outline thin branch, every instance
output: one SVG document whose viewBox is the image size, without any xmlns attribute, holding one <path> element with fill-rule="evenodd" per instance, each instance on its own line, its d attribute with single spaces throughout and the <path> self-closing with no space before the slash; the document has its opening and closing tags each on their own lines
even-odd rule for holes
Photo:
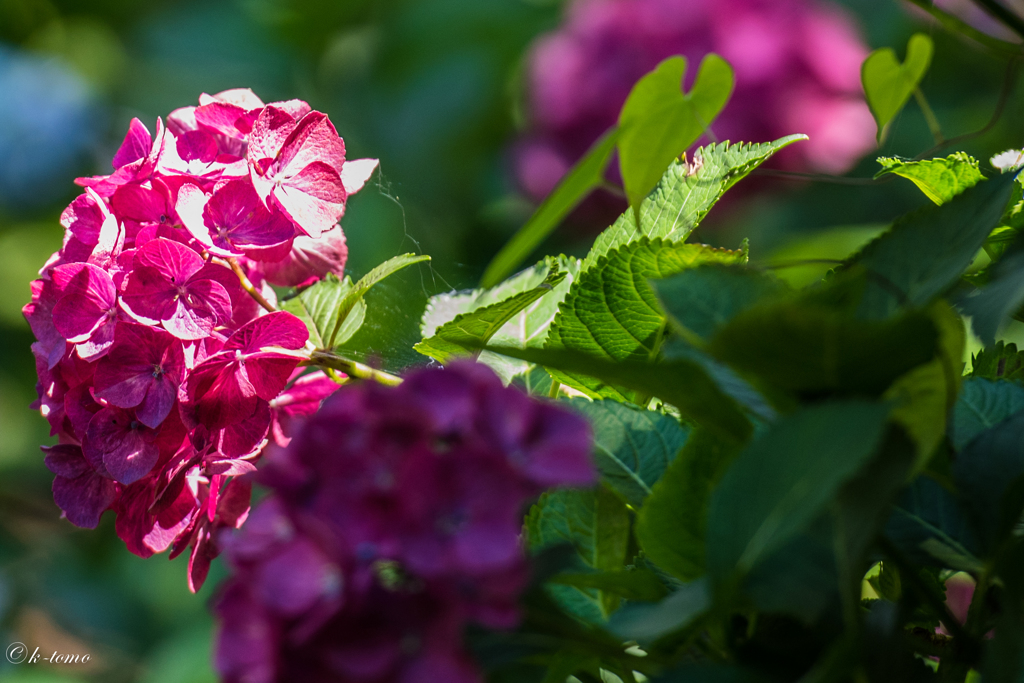
<svg viewBox="0 0 1024 683">
<path fill-rule="evenodd" d="M 945 139 L 942 133 L 941 127 L 923 92 L 922 92 L 919 87 L 914 89 L 914 96 L 925 118 L 930 131 L 936 143 L 940 145 L 944 143 Z"/>
<path fill-rule="evenodd" d="M 304 364 L 309 364 L 341 371 L 351 378 L 375 381 L 386 386 L 398 386 L 403 380 L 399 377 L 373 368 L 367 365 L 324 351 L 315 351 Z"/>
<path fill-rule="evenodd" d="M 870 178 L 852 178 L 825 174 L 807 173 L 761 168 L 753 170 L 752 175 L 767 177 L 774 177 L 789 180 L 818 182 L 843 185 L 853 185 L 862 186 L 875 185 L 888 181 L 888 177 L 877 180 Z"/>
<path fill-rule="evenodd" d="M 996 107 L 990 120 L 979 130 L 950 138 L 919 154 L 913 159 L 918 160 L 931 156 L 944 149 L 970 139 L 983 135 L 993 128 L 1002 116 L 1011 94 L 1017 77 L 1017 66 L 1019 57 L 1015 56 L 1008 61 L 1003 84 Z"/>
<path fill-rule="evenodd" d="M 999 21 L 1019 36 L 1024 38 L 1024 20 L 1004 6 L 993 0 L 974 0 L 975 4 L 980 6 L 983 10 L 991 16 Z"/>
<path fill-rule="evenodd" d="M 906 0 L 910 3 L 920 8 L 929 14 L 941 24 L 949 33 L 966 37 L 974 41 L 980 45 L 1000 55 L 1020 55 L 1024 46 L 994 38 L 976 29 L 957 17 L 933 5 L 931 0 Z"/>
<path fill-rule="evenodd" d="M 251 296 L 265 309 L 269 312 L 276 312 L 276 308 L 257 290 L 242 269 L 235 258 L 227 258 L 226 262 L 239 279 L 241 285 L 246 292 Z"/>
</svg>

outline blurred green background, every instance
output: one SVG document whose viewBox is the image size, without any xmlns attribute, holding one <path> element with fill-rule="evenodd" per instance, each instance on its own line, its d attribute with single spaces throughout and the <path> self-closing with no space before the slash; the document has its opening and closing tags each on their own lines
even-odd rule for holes
<svg viewBox="0 0 1024 683">
<path fill-rule="evenodd" d="M 521 76 L 525 49 L 536 36 L 557 26 L 564 8 L 559 0 L 211 0 L 201 2 L 108 0 L 0 0 L 0 402 L 0 645 L 21 641 L 32 647 L 91 655 L 90 665 L 10 665 L 0 658 L 0 680 L 16 683 L 89 680 L 170 683 L 214 680 L 209 663 L 212 623 L 204 608 L 223 570 L 217 566 L 199 597 L 187 593 L 184 560 L 140 559 L 125 551 L 108 514 L 97 531 L 82 531 L 59 519 L 38 445 L 50 442 L 44 420 L 27 407 L 36 396 L 30 332 L 20 313 L 36 271 L 61 243 L 60 212 L 77 193 L 73 176 L 109 172 L 109 161 L 133 115 L 152 126 L 157 116 L 196 102 L 199 93 L 249 86 L 266 101 L 300 97 L 331 116 L 353 157 L 380 157 L 382 175 L 351 201 L 343 223 L 350 249 L 349 271 L 356 277 L 397 252 L 416 251 L 433 255 L 431 266 L 399 275 L 371 295 L 369 324 L 352 342 L 394 370 L 423 360 L 411 351 L 424 301 L 431 293 L 474 286 L 487 261 L 533 210 L 512 181 L 509 145 L 523 121 Z M 761 177 L 758 190 L 698 231 L 699 240 L 730 246 L 749 236 L 753 260 L 843 257 L 895 216 L 927 201 L 903 180 L 875 186 L 811 183 Z M 936 39 L 936 60 L 922 87 L 950 136 L 983 127 L 996 105 L 1005 69 L 999 60 L 932 27 L 893 0 L 847 0 L 843 3 L 859 18 L 869 46 L 903 46 L 913 30 L 925 30 Z M 1019 128 L 1024 102 L 1015 92 L 993 130 L 961 146 L 982 158 L 1022 142 Z M 880 153 L 914 155 L 933 143 L 920 111 L 911 102 Z M 541 251 L 583 252 L 591 238 L 578 230 L 555 234 Z M 877 168 L 871 154 L 849 175 L 869 178 Z"/>
</svg>

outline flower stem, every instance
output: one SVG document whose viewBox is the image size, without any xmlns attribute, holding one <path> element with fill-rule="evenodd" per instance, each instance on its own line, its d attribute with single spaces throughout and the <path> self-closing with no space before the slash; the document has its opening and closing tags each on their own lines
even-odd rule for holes
<svg viewBox="0 0 1024 683">
<path fill-rule="evenodd" d="M 937 145 L 943 144 L 945 140 L 941 130 L 941 126 L 923 93 L 919 88 L 914 88 L 914 96 L 925 118 L 929 128 Z"/>
<path fill-rule="evenodd" d="M 334 354 L 326 351 L 314 351 L 308 362 L 310 364 L 341 371 L 351 378 L 367 380 L 372 380 L 387 386 L 398 386 L 403 380 L 399 377 L 373 368 L 369 366 Z"/>
<path fill-rule="evenodd" d="M 244 290 L 250 294 L 261 306 L 269 312 L 276 312 L 276 308 L 257 290 L 242 269 L 235 258 L 229 258 L 225 260 L 229 266 L 239 279 L 240 283 Z"/>
</svg>

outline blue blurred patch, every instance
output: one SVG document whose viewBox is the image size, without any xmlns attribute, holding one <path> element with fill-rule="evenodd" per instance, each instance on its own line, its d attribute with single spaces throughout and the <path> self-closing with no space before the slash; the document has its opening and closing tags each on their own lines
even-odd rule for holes
<svg viewBox="0 0 1024 683">
<path fill-rule="evenodd" d="M 67 192 L 73 175 L 80 169 L 87 152 L 97 143 L 102 122 L 101 109 L 86 83 L 57 59 L 37 56 L 7 45 L 0 44 L 0 130 L 0 208 L 17 209 L 36 207 L 51 202 Z"/>
</svg>

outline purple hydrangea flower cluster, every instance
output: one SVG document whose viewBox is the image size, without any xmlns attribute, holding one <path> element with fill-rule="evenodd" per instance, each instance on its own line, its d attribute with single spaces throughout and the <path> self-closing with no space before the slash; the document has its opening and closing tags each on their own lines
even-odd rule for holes
<svg viewBox="0 0 1024 683">
<path fill-rule="evenodd" d="M 46 449 L 46 464 L 55 475 L 54 500 L 73 524 L 93 528 L 107 508 L 117 511 L 116 530 L 132 552 L 144 557 L 170 548 L 173 556 L 191 546 L 190 588 L 199 589 L 217 549 L 213 541 L 217 528 L 239 526 L 249 510 L 249 484 L 233 478 L 249 472 L 270 437 L 286 444 L 289 419 L 312 412 L 338 385 L 321 373 L 297 377 L 309 335 L 305 325 L 290 313 L 263 310 L 258 299 L 273 310 L 274 285 L 307 285 L 330 271 L 342 275 L 347 253 L 339 222 L 348 196 L 359 190 L 375 167 L 376 160 L 346 161 L 343 141 L 325 115 L 296 100 L 265 105 L 249 90 L 235 90 L 201 98 L 199 106 L 174 110 L 165 126 L 158 119 L 155 137 L 136 118 L 113 159 L 113 174 L 77 180 L 86 189 L 62 214 L 65 242 L 43 267 L 24 312 L 37 340 L 33 347 L 39 379 L 37 404 L 60 444 Z"/>
<path fill-rule="evenodd" d="M 507 387 L 485 366 L 467 362 L 442 369 L 419 370 L 394 389 L 371 383 L 343 387 L 300 427 L 287 449 L 271 449 L 258 476 L 274 491 L 224 543 L 234 574 L 223 587 L 214 607 L 220 621 L 215 662 L 225 682 L 259 683 L 274 681 L 417 682 L 473 683 L 482 679 L 463 646 L 462 631 L 469 622 L 499 629 L 515 627 L 519 617 L 518 598 L 528 580 L 528 566 L 520 541 L 523 507 L 547 487 L 591 485 L 597 477 L 590 458 L 592 439 L 587 421 L 572 413 Z"/>
<path fill-rule="evenodd" d="M 537 199 L 547 195 L 571 166 L 603 132 L 613 125 L 634 83 L 668 56 L 683 54 L 690 60 L 687 78 L 691 83 L 701 58 L 711 51 L 723 56 L 734 68 L 737 81 L 733 98 L 712 126 L 716 138 L 760 142 L 797 132 L 809 134 L 809 141 L 781 152 L 776 161 L 792 169 L 842 174 L 875 145 L 875 125 L 861 93 L 860 66 L 868 51 L 850 18 L 839 7 L 817 0 L 575 0 L 569 6 L 566 22 L 557 32 L 541 37 L 532 49 L 527 66 L 528 110 L 530 126 L 515 155 L 517 178 L 526 192 Z"/>
</svg>

